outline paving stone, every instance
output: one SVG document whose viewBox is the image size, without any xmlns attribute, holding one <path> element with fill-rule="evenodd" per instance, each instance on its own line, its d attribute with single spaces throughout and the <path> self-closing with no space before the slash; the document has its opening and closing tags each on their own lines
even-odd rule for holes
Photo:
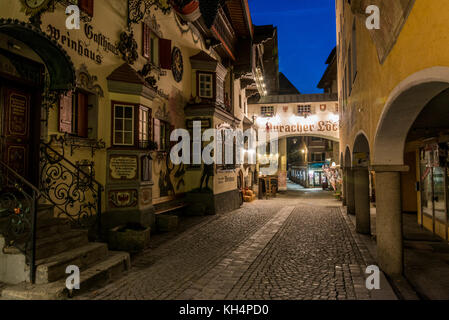
<svg viewBox="0 0 449 320">
<path fill-rule="evenodd" d="M 168 242 L 137 257 L 130 272 L 118 281 L 104 288 L 79 296 L 80 299 L 218 299 L 255 300 L 259 299 L 324 300 L 371 299 L 370 293 L 364 286 L 364 276 L 363 271 L 369 259 L 363 255 L 366 250 L 354 237 L 345 217 L 337 207 L 338 203 L 328 194 L 322 192 L 306 194 L 298 197 L 289 193 L 271 200 L 257 200 L 251 203 L 245 203 L 241 209 L 215 217 L 210 217 L 210 222 L 203 223 L 193 231 L 186 231 Z"/>
</svg>

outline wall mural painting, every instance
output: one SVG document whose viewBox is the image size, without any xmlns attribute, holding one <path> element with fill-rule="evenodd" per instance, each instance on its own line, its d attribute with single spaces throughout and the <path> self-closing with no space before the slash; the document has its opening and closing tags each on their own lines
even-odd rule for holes
<svg viewBox="0 0 449 320">
<path fill-rule="evenodd" d="M 174 195 L 182 192 L 186 184 L 184 178 L 186 171 L 184 164 L 176 165 L 172 164 L 168 155 L 164 153 L 155 158 L 158 160 L 153 162 L 155 166 L 155 172 L 159 172 L 159 176 L 157 179 L 160 192 L 160 197 L 165 197 Z M 179 110 L 183 110 L 186 103 L 186 101 L 180 90 L 173 86 L 167 103 L 161 100 L 160 104 L 156 109 L 155 117 L 166 122 L 170 123 L 173 128 L 179 128 L 184 126 L 185 119 Z"/>
<path fill-rule="evenodd" d="M 185 186 L 184 176 L 186 172 L 184 164 L 181 164 L 177 166 L 171 163 L 170 159 L 167 155 L 165 158 L 165 168 L 160 168 L 159 181 L 158 183 L 160 191 L 160 197 L 163 197 L 167 196 L 174 195 L 179 192 L 182 186 Z"/>
<path fill-rule="evenodd" d="M 175 125 L 175 127 L 183 127 L 185 120 L 182 112 L 178 112 L 178 110 L 183 110 L 186 105 L 186 100 L 183 95 L 181 91 L 175 87 L 172 87 L 170 94 L 170 97 L 168 103 L 168 108 L 170 115 L 171 119 L 171 123 Z"/>
</svg>

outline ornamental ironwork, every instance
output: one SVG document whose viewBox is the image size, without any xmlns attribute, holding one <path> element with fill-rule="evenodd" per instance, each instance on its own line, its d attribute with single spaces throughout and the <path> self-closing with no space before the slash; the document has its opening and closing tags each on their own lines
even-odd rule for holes
<svg viewBox="0 0 449 320">
<path fill-rule="evenodd" d="M 69 219 L 72 224 L 76 227 L 89 229 L 89 235 L 91 239 L 96 239 L 100 238 L 101 222 L 101 199 L 103 187 L 100 183 L 95 180 L 92 172 L 84 172 L 85 165 L 81 164 L 75 165 L 47 144 L 41 144 L 40 151 L 40 190 L 44 197 L 55 206 L 55 213 L 58 217 Z"/>
<path fill-rule="evenodd" d="M 128 25 L 140 23 L 144 19 L 146 15 L 150 13 L 151 8 L 154 8 L 154 10 L 161 10 L 163 14 L 169 14 L 171 11 L 171 7 L 168 3 L 168 1 L 160 0 L 128 0 Z"/>
<path fill-rule="evenodd" d="M 94 139 L 76 137 L 66 133 L 63 135 L 51 135 L 50 138 L 49 145 L 58 144 L 61 146 L 63 156 L 65 151 L 64 147 L 66 146 L 70 148 L 70 156 L 73 156 L 75 150 L 84 148 L 85 149 L 91 149 L 91 156 L 94 157 L 96 151 L 101 150 L 106 148 L 106 144 L 101 138 L 100 140 Z"/>
<path fill-rule="evenodd" d="M 0 234 L 5 238 L 5 244 L 4 251 L 10 251 L 16 249 L 26 255 L 27 262 L 30 266 L 30 279 L 32 283 L 34 282 L 35 266 L 35 233 L 36 217 L 37 201 L 40 196 L 40 192 L 30 183 L 18 174 L 6 164 L 0 161 Z"/>
<path fill-rule="evenodd" d="M 122 55 L 122 59 L 127 63 L 132 66 L 138 58 L 138 52 L 137 50 L 138 46 L 136 40 L 135 41 L 133 32 L 127 33 L 129 32 L 122 32 L 120 36 L 120 40 L 118 46 L 119 51 Z"/>
</svg>

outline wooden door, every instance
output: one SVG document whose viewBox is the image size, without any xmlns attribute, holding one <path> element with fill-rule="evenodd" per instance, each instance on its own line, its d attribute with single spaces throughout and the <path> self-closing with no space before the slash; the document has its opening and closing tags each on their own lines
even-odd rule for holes
<svg viewBox="0 0 449 320">
<path fill-rule="evenodd" d="M 8 87 L 3 87 L 1 91 L 2 97 L 2 106 L 1 115 L 2 121 L 1 128 L 2 128 L 0 145 L 1 151 L 1 159 L 4 162 L 19 174 L 27 178 L 29 177 L 31 132 L 30 133 L 31 95 L 29 92 L 19 89 Z"/>
</svg>

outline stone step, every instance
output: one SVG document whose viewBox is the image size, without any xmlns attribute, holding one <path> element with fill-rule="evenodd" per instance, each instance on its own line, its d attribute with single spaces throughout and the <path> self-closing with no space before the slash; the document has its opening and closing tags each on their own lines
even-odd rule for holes
<svg viewBox="0 0 449 320">
<path fill-rule="evenodd" d="M 53 219 L 48 219 L 38 220 L 37 223 L 36 237 L 37 239 L 41 239 L 47 237 L 57 234 L 62 234 L 70 231 L 71 230 L 71 226 L 68 220 L 64 219 L 52 218 Z"/>
<path fill-rule="evenodd" d="M 56 255 L 62 252 L 72 250 L 88 244 L 88 230 L 70 230 L 70 231 L 41 238 L 36 240 L 36 260 L 42 259 Z"/>
<path fill-rule="evenodd" d="M 102 286 L 119 277 L 125 271 L 129 270 L 130 266 L 130 257 L 128 253 L 120 252 L 109 252 L 108 257 L 102 261 L 92 266 L 85 270 L 80 272 L 80 290 L 74 290 L 72 296 L 86 291 L 94 286 Z M 38 284 L 22 283 L 18 285 L 7 287 L 2 291 L 2 299 L 11 300 L 59 300 L 66 299 L 72 295 L 66 287 L 66 278 L 54 282 L 46 284 Z"/>
<path fill-rule="evenodd" d="M 37 219 L 38 221 L 44 219 L 50 219 L 54 218 L 54 206 L 49 204 L 39 204 L 37 207 Z"/>
<path fill-rule="evenodd" d="M 36 284 L 42 284 L 56 281 L 67 276 L 66 271 L 67 266 L 72 265 L 78 266 L 81 271 L 85 269 L 108 256 L 108 248 L 106 243 L 89 243 L 87 245 L 74 249 L 43 259 L 36 261 L 37 268 L 36 269 Z"/>
</svg>

